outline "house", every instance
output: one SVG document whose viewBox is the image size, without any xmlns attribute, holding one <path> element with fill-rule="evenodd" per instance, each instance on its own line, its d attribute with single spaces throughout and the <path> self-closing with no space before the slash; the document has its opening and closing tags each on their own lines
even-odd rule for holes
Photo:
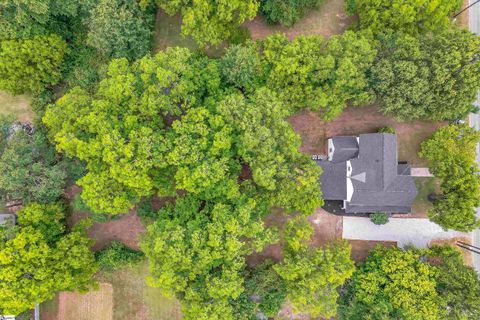
<svg viewBox="0 0 480 320">
<path fill-rule="evenodd" d="M 416 184 L 410 174 L 410 165 L 403 163 L 399 163 L 397 157 L 397 142 L 395 134 L 381 133 L 363 134 L 357 137 L 353 136 L 337 136 L 328 140 L 328 159 L 322 160 L 317 160 L 317 164 L 321 166 L 323 170 L 320 180 L 322 185 L 323 199 L 328 200 L 342 200 L 345 213 L 369 213 L 376 212 L 399 213 L 409 213 L 413 202 L 417 194 Z"/>
</svg>

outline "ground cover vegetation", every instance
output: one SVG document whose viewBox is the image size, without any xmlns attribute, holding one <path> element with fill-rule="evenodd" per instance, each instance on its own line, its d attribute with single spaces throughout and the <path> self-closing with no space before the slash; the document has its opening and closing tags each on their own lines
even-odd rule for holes
<svg viewBox="0 0 480 320">
<path fill-rule="evenodd" d="M 208 320 L 255 319 L 259 314 L 273 318 L 288 299 L 296 311 L 327 318 L 337 314 L 337 300 L 344 291 L 340 312 L 344 319 L 386 318 L 477 319 L 478 290 L 462 291 L 461 282 L 479 288 L 471 270 L 463 265 L 458 252 L 445 249 L 418 250 L 376 249 L 365 265 L 355 272 L 348 244 L 339 240 L 318 248 L 311 245 L 313 230 L 306 217 L 323 204 L 318 178 L 322 171 L 308 156 L 299 151 L 301 140 L 286 119 L 302 109 L 318 112 L 324 120 L 332 120 L 350 105 L 359 107 L 378 100 L 383 111 L 402 119 L 454 119 L 468 112 L 479 84 L 478 38 L 471 33 L 454 28 L 446 21 L 457 5 L 441 1 L 427 7 L 422 1 L 412 1 L 399 8 L 385 3 L 378 9 L 373 1 L 348 2 L 360 17 L 359 28 L 326 40 L 317 36 L 300 36 L 290 41 L 278 33 L 258 42 L 251 41 L 227 47 L 223 56 L 215 60 L 200 52 L 178 47 L 150 54 L 155 5 L 171 15 L 180 14 L 183 22 L 182 33 L 190 36 L 204 48 L 238 37 L 240 23 L 255 16 L 260 6 L 268 19 L 289 25 L 319 1 L 173 1 L 127 0 L 78 2 L 49 0 L 24 2 L 8 0 L 0 14 L 0 89 L 33 93 L 38 121 L 33 132 L 12 129 L 11 120 L 1 122 L 0 167 L 11 173 L 0 178 L 0 193 L 6 199 L 21 199 L 26 206 L 19 214 L 18 226 L 2 232 L 0 287 L 14 290 L 0 290 L 0 303 L 9 313 L 18 313 L 62 290 L 87 289 L 97 268 L 94 257 L 105 271 L 131 266 L 143 257 L 116 242 L 93 256 L 82 225 L 66 231 L 62 207 L 56 204 L 71 173 L 63 167 L 64 156 L 74 163 L 84 163 L 86 169 L 75 182 L 82 187 L 82 206 L 99 215 L 119 215 L 158 196 L 170 196 L 175 200 L 159 210 L 146 209 L 149 225 L 140 246 L 149 263 L 148 284 L 181 301 L 184 319 Z M 471 151 L 463 153 L 475 139 L 466 128 L 452 126 L 453 133 L 441 131 L 423 145 L 422 155 L 439 166 L 431 169 L 438 177 L 454 176 L 453 182 L 447 182 L 430 216 L 435 222 L 462 230 L 474 226 L 470 209 L 479 200 L 471 196 L 479 181 L 473 182 Z M 282 261 L 248 265 L 245 258 L 276 242 L 282 246 Z M 266 226 L 262 219 L 274 209 L 284 211 L 289 221 L 282 230 Z M 451 209 L 454 201 L 469 200 L 458 214 L 447 215 L 442 208 Z M 418 29 L 412 31 L 413 21 L 417 16 L 423 17 Z M 43 131 L 61 154 L 54 153 Z M 346 291 L 340 289 L 353 274 Z M 380 33 L 388 23 L 392 31 Z M 31 48 L 39 46 L 38 55 Z"/>
<path fill-rule="evenodd" d="M 378 247 L 370 253 L 366 261 L 356 270 L 346 286 L 346 290 L 340 301 L 340 319 L 476 319 L 479 315 L 479 304 L 474 300 L 479 298 L 480 291 L 480 283 L 474 269 L 465 265 L 461 254 L 458 250 L 448 246 L 434 246 L 429 249 L 420 250 L 413 248 L 405 249 Z"/>
</svg>

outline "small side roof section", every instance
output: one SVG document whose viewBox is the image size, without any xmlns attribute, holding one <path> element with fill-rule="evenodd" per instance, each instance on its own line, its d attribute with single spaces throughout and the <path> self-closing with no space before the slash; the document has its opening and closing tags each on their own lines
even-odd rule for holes
<svg viewBox="0 0 480 320">
<path fill-rule="evenodd" d="M 353 136 L 338 136 L 330 139 L 328 143 L 329 152 L 329 160 L 333 162 L 342 162 L 350 160 L 350 159 L 358 157 L 359 151 L 359 146 L 357 138 Z"/>
<path fill-rule="evenodd" d="M 326 200 L 346 199 L 347 195 L 346 175 L 346 162 L 336 163 L 328 161 L 317 161 L 317 164 L 322 167 L 323 173 L 320 178 L 321 185 L 325 185 L 330 186 L 322 191 L 322 198 Z"/>
</svg>

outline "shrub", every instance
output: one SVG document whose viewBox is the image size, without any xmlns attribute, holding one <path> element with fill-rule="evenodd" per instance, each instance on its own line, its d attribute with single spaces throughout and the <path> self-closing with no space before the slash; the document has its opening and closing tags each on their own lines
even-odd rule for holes
<svg viewBox="0 0 480 320">
<path fill-rule="evenodd" d="M 324 0 L 262 0 L 261 5 L 261 10 L 263 14 L 269 23 L 279 23 L 285 26 L 289 27 L 291 26 L 300 19 L 310 10 L 319 6 Z"/>
<path fill-rule="evenodd" d="M 96 259 L 100 267 L 105 270 L 118 270 L 118 269 L 131 266 L 137 263 L 143 259 L 143 253 L 129 248 L 121 243 L 117 241 L 113 241 L 109 246 L 99 251 L 95 255 Z"/>
<path fill-rule="evenodd" d="M 378 129 L 378 133 L 387 133 L 394 134 L 396 133 L 394 128 L 390 126 L 385 126 L 383 127 L 382 127 Z"/>
<path fill-rule="evenodd" d="M 388 223 L 389 219 L 389 214 L 384 212 L 376 212 L 372 214 L 370 214 L 370 219 L 374 224 L 378 225 L 382 225 Z"/>
</svg>

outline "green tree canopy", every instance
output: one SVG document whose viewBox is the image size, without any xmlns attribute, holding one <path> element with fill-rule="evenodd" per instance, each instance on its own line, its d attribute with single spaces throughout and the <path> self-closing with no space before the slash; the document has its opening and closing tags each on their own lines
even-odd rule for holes
<svg viewBox="0 0 480 320">
<path fill-rule="evenodd" d="M 332 242 L 323 248 L 310 248 L 310 238 L 313 234 L 313 229 L 305 218 L 289 220 L 286 230 L 286 246 L 283 251 L 284 261 L 273 267 L 286 282 L 287 297 L 292 303 L 296 311 L 309 313 L 314 317 L 332 317 L 336 315 L 337 311 L 338 288 L 353 274 L 355 268 L 353 262 L 350 258 L 351 246 L 345 241 Z"/>
<path fill-rule="evenodd" d="M 402 32 L 410 34 L 424 33 L 430 31 L 435 32 L 446 29 L 451 25 L 450 16 L 462 7 L 463 0 L 434 0 L 430 1 L 420 0 L 347 0 L 347 7 L 351 13 L 358 13 L 361 28 L 370 29 L 376 32 L 384 32 L 389 29 L 398 32 Z"/>
<path fill-rule="evenodd" d="M 397 248 L 386 248 L 378 245 L 369 255 L 365 263 L 356 270 L 347 286 L 347 290 L 341 301 L 340 314 L 340 319 L 344 320 L 377 319 L 401 319 L 408 320 L 421 319 L 426 320 L 447 319 L 445 311 L 445 303 L 436 290 L 437 282 L 437 273 L 436 268 L 423 261 L 421 251 L 413 249 L 404 251 Z"/>
<path fill-rule="evenodd" d="M 90 13 L 88 21 L 88 27 L 87 44 L 93 47 L 104 56 L 118 58 L 125 57 L 131 60 L 141 58 L 151 51 L 151 47 L 153 42 L 152 36 L 152 32 L 154 20 L 153 10 L 147 9 L 141 9 L 137 0 L 100 0 Z"/>
<path fill-rule="evenodd" d="M 455 119 L 466 115 L 471 110 L 480 86 L 480 37 L 466 30 L 460 29 L 452 29 L 440 33 L 424 35 L 417 38 L 406 35 L 390 35 L 383 39 L 378 61 L 373 67 L 371 73 L 372 87 L 380 99 L 382 111 L 393 115 L 397 118 L 403 120 L 415 119 L 436 120 Z"/>
<path fill-rule="evenodd" d="M 147 233 L 144 237 L 141 246 L 150 262 L 150 276 L 146 279 L 151 286 L 159 287 L 167 293 L 181 299 L 185 319 L 218 320 L 234 320 L 233 308 L 229 300 L 236 300 L 244 290 L 241 272 L 245 265 L 245 255 L 260 250 L 274 239 L 272 232 L 264 229 L 263 224 L 259 218 L 266 214 L 265 206 L 255 200 L 248 191 L 244 190 L 243 196 L 228 203 L 215 203 L 202 201 L 190 195 L 178 199 L 175 205 L 169 205 L 160 211 L 160 218 L 153 224 L 148 227 Z"/>
<path fill-rule="evenodd" d="M 0 136 L 0 173 L 0 198 L 5 201 L 17 200 L 21 200 L 25 203 L 34 202 L 48 203 L 56 200 L 63 194 L 67 176 L 65 163 L 55 154 L 55 150 L 47 142 L 43 133 L 37 130 L 33 133 L 28 133 L 22 128 L 20 123 L 16 123 L 0 116 L 0 123 L 3 123 L 7 128 L 2 136 Z"/>
<path fill-rule="evenodd" d="M 57 292 L 75 290 L 86 291 L 93 283 L 92 277 L 97 270 L 93 254 L 90 250 L 91 241 L 86 235 L 84 225 L 78 225 L 69 233 L 64 233 L 59 219 L 64 217 L 58 206 L 32 204 L 19 212 L 19 226 L 15 227 L 15 236 L 0 243 L 0 314 L 18 314 L 34 307 L 34 303 L 40 303 L 53 298 Z M 59 238 L 53 242 L 53 233 L 61 233 L 54 236 Z M 55 226 L 55 231 L 48 227 Z"/>
<path fill-rule="evenodd" d="M 220 61 L 220 67 L 224 81 L 233 86 L 245 92 L 251 92 L 264 82 L 264 65 L 260 55 L 258 45 L 252 42 L 242 45 L 235 45 L 229 46 Z"/>
<path fill-rule="evenodd" d="M 80 1 L 74 0 L 5 0 L 1 2 L 0 19 L 0 39 L 25 39 L 40 35 L 44 35 L 52 32 L 62 34 L 67 27 L 68 30 L 69 24 L 65 22 L 70 18 L 77 16 L 84 7 L 88 7 L 92 0 L 84 0 Z"/>
<path fill-rule="evenodd" d="M 319 7 L 323 0 L 261 0 L 261 10 L 263 14 L 266 18 L 268 22 L 273 23 L 279 23 L 285 26 L 289 27 L 299 20 L 310 10 Z"/>
<path fill-rule="evenodd" d="M 252 175 L 252 180 L 260 187 L 267 191 L 271 206 L 280 206 L 290 212 L 295 211 L 310 215 L 314 210 L 322 205 L 321 193 L 318 179 L 322 170 L 306 155 L 298 151 L 301 144 L 301 140 L 286 119 L 288 112 L 274 93 L 265 88 L 261 88 L 246 100 L 241 94 L 233 94 L 227 97 L 217 105 L 217 110 L 235 130 L 238 155 L 250 168 Z"/>
<path fill-rule="evenodd" d="M 108 213 L 119 213 L 128 211 L 141 197 L 152 195 L 156 189 L 163 194 L 173 193 L 174 187 L 171 180 L 172 173 L 165 158 L 166 145 L 165 138 L 166 127 L 173 117 L 179 116 L 193 105 L 201 102 L 207 92 L 216 91 L 220 81 L 220 77 L 215 64 L 210 63 L 206 58 L 194 56 L 187 49 L 175 48 L 160 53 L 153 57 L 146 57 L 130 65 L 126 59 L 115 60 L 110 64 L 107 78 L 101 82 L 97 91 L 92 95 L 79 88 L 75 88 L 48 108 L 43 119 L 57 145 L 57 149 L 87 162 L 88 174 L 77 183 L 83 187 L 82 197 L 93 211 Z"/>
<path fill-rule="evenodd" d="M 209 43 L 216 45 L 220 44 L 223 40 L 227 40 L 235 33 L 237 29 L 245 20 L 254 18 L 259 7 L 259 0 L 231 0 L 227 1 L 217 0 L 192 1 L 186 0 L 156 0 L 156 3 L 169 15 L 181 14 L 183 20 L 182 29 L 182 34 L 192 36 L 195 41 L 202 45 Z"/>
<path fill-rule="evenodd" d="M 37 36 L 32 39 L 22 40 L 4 40 L 0 41 L 0 89 L 17 94 L 28 92 L 38 92 L 47 87 L 58 83 L 61 76 L 61 65 L 67 52 L 67 44 L 59 36 L 53 35 L 48 36 Z"/>
<path fill-rule="evenodd" d="M 307 108 L 313 111 L 321 111 L 324 119 L 331 120 L 340 114 L 348 103 L 354 105 L 362 105 L 372 100 L 372 95 L 369 90 L 366 72 L 371 67 L 377 51 L 366 36 L 350 31 L 341 35 L 332 37 L 328 42 L 317 36 L 300 36 L 289 42 L 285 35 L 277 34 L 269 37 L 264 41 L 263 48 L 265 59 L 271 70 L 267 82 L 268 87 L 276 91 L 290 109 L 292 113 L 301 109 Z"/>
<path fill-rule="evenodd" d="M 478 302 L 480 298 L 480 283 L 477 272 L 471 267 L 464 264 L 462 253 L 460 251 L 449 246 L 432 246 L 428 252 L 428 260 L 439 269 L 437 280 L 437 291 L 446 303 L 447 314 L 446 319 L 459 320 L 467 319 L 472 320 L 480 318 L 480 305 Z"/>
<path fill-rule="evenodd" d="M 466 125 L 449 125 L 438 130 L 432 136 L 421 144 L 420 156 L 428 160 L 429 169 L 434 175 L 442 180 L 441 188 L 443 193 L 434 203 L 434 208 L 428 212 L 430 219 L 447 229 L 453 229 L 461 231 L 471 231 L 479 225 L 475 213 L 475 208 L 480 206 L 480 183 L 479 170 L 476 161 L 476 147 L 480 140 L 480 133 Z"/>
</svg>

